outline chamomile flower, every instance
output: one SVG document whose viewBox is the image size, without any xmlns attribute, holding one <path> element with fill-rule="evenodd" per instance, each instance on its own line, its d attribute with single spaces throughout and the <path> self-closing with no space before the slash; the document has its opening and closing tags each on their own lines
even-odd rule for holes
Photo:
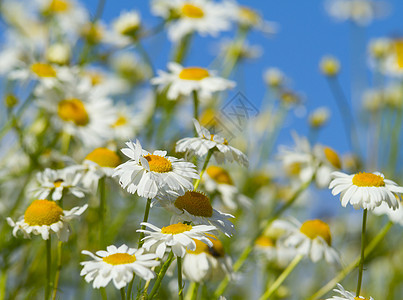
<svg viewBox="0 0 403 300">
<path fill-rule="evenodd" d="M 196 250 L 187 250 L 183 260 L 182 271 L 186 278 L 194 282 L 204 282 L 217 280 L 221 280 L 223 277 L 232 273 L 232 263 L 230 257 L 226 255 L 223 245 L 219 239 L 215 236 L 207 234 L 207 238 L 214 244 L 211 247 L 200 241 L 195 239 L 196 246 Z"/>
<path fill-rule="evenodd" d="M 110 43 L 120 47 L 124 47 L 134 42 L 138 35 L 141 28 L 141 21 L 140 14 L 136 11 L 123 11 L 118 18 L 113 21 L 112 27 L 112 31 L 107 33 L 104 40 L 106 43 Z"/>
<path fill-rule="evenodd" d="M 391 208 L 384 202 L 382 202 L 380 206 L 376 207 L 373 211 L 374 214 L 379 215 L 384 215 L 384 214 L 388 216 L 389 220 L 402 226 L 403 226 L 403 205 L 401 201 L 398 206 L 395 210 Z"/>
<path fill-rule="evenodd" d="M 124 287 L 133 279 L 133 273 L 145 280 L 150 280 L 154 278 L 155 274 L 150 268 L 159 265 L 155 254 L 144 254 L 144 249 L 129 248 L 127 245 L 123 244 L 118 248 L 113 245 L 107 247 L 107 251 L 102 250 L 98 251 L 94 254 L 84 249 L 81 253 L 89 256 L 94 259 L 90 261 L 85 261 L 80 263 L 83 267 L 80 276 L 84 276 L 85 281 L 89 283 L 89 282 L 93 281 L 93 288 L 97 288 L 106 287 L 112 280 L 114 285 L 118 290 Z"/>
<path fill-rule="evenodd" d="M 64 190 L 74 195 L 75 197 L 82 198 L 85 196 L 84 189 L 80 187 L 80 183 L 82 175 L 78 173 L 73 172 L 68 169 L 54 170 L 47 168 L 42 172 L 38 173 L 36 176 L 38 182 L 41 186 L 34 190 L 34 197 L 38 199 L 46 199 L 50 194 L 52 200 L 61 200 Z"/>
<path fill-rule="evenodd" d="M 189 96 L 194 91 L 196 91 L 201 100 L 206 100 L 210 98 L 214 92 L 223 91 L 234 87 L 235 83 L 226 79 L 217 76 L 214 71 L 199 67 L 184 67 L 179 64 L 171 61 L 168 65 L 168 72 L 157 70 L 158 76 L 151 79 L 151 84 L 158 85 L 159 91 L 168 88 L 167 94 L 167 98 L 171 100 L 175 100 L 180 96 Z"/>
<path fill-rule="evenodd" d="M 58 74 L 59 68 L 53 65 L 46 62 L 34 61 L 33 60 L 28 62 L 19 60 L 15 68 L 15 69 L 8 74 L 10 79 L 22 81 L 23 83 L 27 82 L 31 80 L 38 80 L 44 85 L 48 87 L 54 87 L 58 82 Z"/>
<path fill-rule="evenodd" d="M 175 256 L 182 257 L 186 254 L 186 250 L 196 250 L 196 244 L 194 239 L 200 240 L 210 246 L 213 246 L 213 244 L 206 234 L 217 229 L 213 226 L 205 225 L 198 225 L 194 226 L 182 223 L 173 224 L 161 228 L 161 229 L 149 223 L 144 222 L 140 224 L 152 229 L 152 231 L 140 229 L 136 231 L 145 233 L 143 248 L 149 251 L 152 246 L 156 247 L 156 255 L 161 258 L 164 256 L 165 252 L 168 247 L 171 249 Z"/>
<path fill-rule="evenodd" d="M 203 36 L 209 35 L 213 36 L 217 36 L 219 32 L 229 30 L 231 25 L 231 20 L 229 15 L 227 5 L 205 0 L 154 0 L 152 3 L 152 12 L 157 15 L 171 20 L 167 26 L 169 40 L 178 41 L 186 35 L 191 33 L 196 32 Z"/>
<path fill-rule="evenodd" d="M 332 290 L 339 294 L 341 295 L 339 296 L 334 296 L 330 298 L 325 299 L 327 300 L 374 300 L 372 297 L 368 298 L 361 296 L 356 297 L 355 295 L 356 294 L 345 290 L 341 284 L 337 284 L 338 289 L 337 289 Z"/>
<path fill-rule="evenodd" d="M 149 198 L 154 198 L 158 193 L 162 193 L 168 191 L 174 191 L 182 193 L 189 189 L 193 189 L 193 185 L 190 180 L 199 178 L 194 164 L 171 156 L 166 156 L 167 151 L 154 151 L 152 154 L 142 149 L 141 143 L 137 140 L 135 145 L 132 141 L 125 143 L 128 147 L 121 150 L 130 160 L 116 167 L 115 172 L 113 176 L 119 177 L 120 185 L 129 192 L 133 194 L 137 192 L 138 196 Z"/>
<path fill-rule="evenodd" d="M 55 232 L 60 241 L 67 242 L 70 232 L 69 221 L 81 215 L 86 210 L 88 206 L 87 204 L 81 207 L 75 207 L 70 210 L 64 210 L 53 201 L 47 200 L 34 200 L 26 210 L 23 216 L 15 223 L 11 218 L 7 218 L 8 224 L 13 227 L 13 235 L 16 236 L 18 231 L 22 232 L 25 238 L 30 238 L 31 234 L 37 235 L 41 235 L 44 240 L 49 239 L 50 232 Z"/>
<path fill-rule="evenodd" d="M 403 39 L 401 38 L 395 40 L 391 42 L 391 45 L 387 55 L 384 62 L 382 66 L 382 70 L 388 75 L 395 77 L 401 78 L 403 75 Z"/>
<path fill-rule="evenodd" d="M 202 192 L 187 190 L 184 195 L 175 197 L 174 196 L 165 195 L 154 201 L 174 214 L 171 220 L 171 223 L 175 223 L 180 221 L 191 222 L 195 224 L 213 225 L 227 236 L 231 236 L 234 231 L 234 224 L 227 219 L 235 217 L 230 214 L 223 213 L 213 208 L 208 197 Z"/>
<path fill-rule="evenodd" d="M 317 219 L 313 220 L 309 220 L 301 224 L 296 220 L 289 221 L 279 220 L 274 221 L 272 227 L 275 228 L 285 229 L 284 236 L 280 238 L 286 247 L 292 247 L 296 249 L 298 253 L 307 256 L 314 262 L 316 262 L 324 258 L 328 263 L 339 263 L 339 256 L 335 250 L 331 246 L 331 241 L 332 241 L 330 229 L 327 223 Z"/>
<path fill-rule="evenodd" d="M 372 210 L 376 207 L 381 205 L 381 203 L 386 202 L 388 206 L 394 209 L 398 207 L 399 203 L 398 199 L 400 198 L 399 194 L 403 193 L 403 187 L 398 186 L 396 183 L 388 179 L 385 179 L 383 174 L 378 172 L 370 173 L 362 172 L 350 175 L 339 172 L 333 172 L 332 175 L 333 179 L 330 183 L 329 188 L 332 189 L 332 194 L 336 195 L 340 193 L 340 200 L 343 207 L 346 207 L 349 202 L 355 209 L 362 208 Z"/>
<path fill-rule="evenodd" d="M 244 153 L 237 149 L 229 145 L 226 139 L 216 134 L 211 134 L 205 127 L 201 126 L 197 120 L 193 118 L 194 125 L 197 131 L 198 137 L 185 138 L 180 140 L 176 143 L 176 152 L 187 152 L 187 154 L 194 155 L 201 157 L 207 154 L 210 149 L 214 149 L 213 156 L 218 164 L 223 163 L 226 161 L 230 162 L 235 161 L 242 165 L 247 167 L 249 163 L 248 159 Z"/>
</svg>

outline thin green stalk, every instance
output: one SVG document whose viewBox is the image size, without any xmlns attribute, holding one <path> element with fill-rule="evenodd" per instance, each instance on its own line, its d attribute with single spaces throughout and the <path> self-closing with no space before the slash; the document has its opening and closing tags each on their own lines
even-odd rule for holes
<svg viewBox="0 0 403 300">
<path fill-rule="evenodd" d="M 200 173 L 200 178 L 196 180 L 195 184 L 194 185 L 194 189 L 195 191 L 198 187 L 201 181 L 203 175 L 206 169 L 210 159 L 214 151 L 214 148 L 208 151 L 204 164 Z"/>
<path fill-rule="evenodd" d="M 259 299 L 260 300 L 265 300 L 270 298 L 273 294 L 280 286 L 284 281 L 291 273 L 303 258 L 304 257 L 301 253 L 295 257 L 287 267 L 280 275 L 270 287 Z"/>
<path fill-rule="evenodd" d="M 45 293 L 45 300 L 48 300 L 50 296 L 51 286 L 52 286 L 51 279 L 51 259 L 52 261 L 51 254 L 51 237 L 49 234 L 49 238 L 46 241 L 46 249 L 47 257 L 46 255 L 47 261 L 47 271 L 46 273 L 47 277 L 47 281 Z"/>
<path fill-rule="evenodd" d="M 100 197 L 99 212 L 99 219 L 100 223 L 99 230 L 99 242 L 100 248 L 103 248 L 105 243 L 104 239 L 105 235 L 105 222 L 106 202 L 105 179 L 105 177 L 101 177 L 99 181 L 99 193 Z"/>
<path fill-rule="evenodd" d="M 54 283 L 53 288 L 53 294 L 52 299 L 55 300 L 56 298 L 58 286 L 60 275 L 61 270 L 62 266 L 62 241 L 60 241 L 58 242 L 57 253 L 58 257 L 57 262 L 57 266 Z"/>
<path fill-rule="evenodd" d="M 193 97 L 194 107 L 194 119 L 198 120 L 198 114 L 199 100 L 198 95 L 196 90 L 195 89 L 192 93 Z"/>
<path fill-rule="evenodd" d="M 365 257 L 365 237 L 366 227 L 367 213 L 367 209 L 364 209 L 363 214 L 362 226 L 361 239 L 361 252 L 359 266 L 358 282 L 357 285 L 356 296 L 359 297 L 360 295 L 362 280 L 363 272 L 363 268 Z"/>
<path fill-rule="evenodd" d="M 124 287 L 120 289 L 121 299 L 121 300 L 125 300 L 126 295 L 125 294 L 125 288 Z"/>
<path fill-rule="evenodd" d="M 106 1 L 107 0 L 99 0 L 96 12 L 92 21 L 92 23 L 94 23 L 99 19 L 101 18 L 103 13 Z"/>
<path fill-rule="evenodd" d="M 200 284 L 199 282 L 191 282 L 191 283 L 187 291 L 185 298 L 185 300 L 196 300 L 197 298 L 198 291 Z"/>
<path fill-rule="evenodd" d="M 4 300 L 5 298 L 6 293 L 7 275 L 8 275 L 7 272 L 6 268 L 3 268 L 0 279 L 0 300 Z"/>
<path fill-rule="evenodd" d="M 173 56 L 173 61 L 181 64 L 184 60 L 190 46 L 191 41 L 193 34 L 191 33 L 183 37 L 179 42 L 176 48 L 175 52 Z"/>
<path fill-rule="evenodd" d="M 139 40 L 136 44 L 136 46 L 141 55 L 143 59 L 149 67 L 152 73 L 152 77 L 154 77 L 156 73 L 155 74 L 155 69 L 151 59 L 148 53 L 140 41 Z"/>
<path fill-rule="evenodd" d="M 167 260 L 161 268 L 161 269 L 158 275 L 152 290 L 148 297 L 150 300 L 155 296 L 156 296 L 157 293 L 161 284 L 161 282 L 167 270 L 175 258 L 172 251 L 171 251 L 169 255 Z"/>
<path fill-rule="evenodd" d="M 340 282 L 357 267 L 361 259 L 361 256 L 357 256 L 355 260 L 342 270 L 332 279 L 308 299 L 309 300 L 316 300 L 320 298 L 332 289 L 336 284 Z M 390 229 L 394 225 L 390 220 L 374 238 L 365 249 L 365 257 L 368 257 L 374 250 L 382 241 Z"/>
<path fill-rule="evenodd" d="M 67 154 L 70 145 L 71 135 L 68 133 L 64 131 L 62 132 L 61 149 L 61 153 L 63 154 Z"/>
<path fill-rule="evenodd" d="M 106 290 L 103 286 L 101 289 L 100 287 L 100 291 L 102 299 L 103 300 L 107 300 L 107 297 Z"/>
<path fill-rule="evenodd" d="M 177 257 L 177 263 L 178 281 L 178 296 L 179 300 L 183 300 L 183 292 L 184 286 L 182 282 L 182 259 L 181 257 Z"/>
<path fill-rule="evenodd" d="M 234 53 L 229 53 L 228 58 L 222 72 L 222 77 L 227 78 L 229 77 L 234 69 L 240 58 L 240 55 L 242 51 L 242 48 L 245 42 L 248 31 L 247 28 L 243 27 L 239 27 L 238 29 L 237 36 L 235 40 L 235 46 L 237 51 Z"/>
<path fill-rule="evenodd" d="M 403 110 L 399 109 L 401 110 L 398 110 L 395 122 L 395 126 L 393 126 L 393 129 L 391 134 L 390 147 L 389 163 L 388 168 L 390 174 L 395 174 L 397 163 L 399 156 L 399 149 L 400 149 L 399 145 L 400 139 L 399 139 L 402 127 L 403 119 Z"/>
</svg>

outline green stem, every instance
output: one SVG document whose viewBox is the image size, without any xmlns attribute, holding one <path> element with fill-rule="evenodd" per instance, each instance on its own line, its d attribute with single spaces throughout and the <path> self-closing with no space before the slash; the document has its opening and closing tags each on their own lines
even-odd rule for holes
<svg viewBox="0 0 403 300">
<path fill-rule="evenodd" d="M 125 292 L 125 288 L 124 287 L 120 289 L 121 299 L 124 300 L 125 300 L 125 295 L 126 297 Z"/>
<path fill-rule="evenodd" d="M 359 256 L 345 268 L 341 271 L 332 279 L 325 285 L 309 298 L 308 300 L 316 300 L 320 298 L 332 289 L 336 284 L 340 282 L 350 273 L 355 269 L 361 260 L 361 256 Z M 369 244 L 365 250 L 365 257 L 368 257 L 381 242 L 384 238 L 390 229 L 394 225 L 390 220 L 381 230 Z"/>
<path fill-rule="evenodd" d="M 173 61 L 178 63 L 181 64 L 185 58 L 188 51 L 193 34 L 191 33 L 183 37 L 179 42 L 179 44 L 178 44 L 173 57 Z"/>
<path fill-rule="evenodd" d="M 106 290 L 103 286 L 102 288 L 101 286 L 100 291 L 102 299 L 103 300 L 107 300 L 107 297 Z"/>
<path fill-rule="evenodd" d="M 399 156 L 399 148 L 400 150 L 399 143 L 400 139 L 399 139 L 402 127 L 403 119 L 403 112 L 402 110 L 398 110 L 395 122 L 395 127 L 394 125 L 390 136 L 391 136 L 390 145 L 390 149 L 389 162 L 388 169 L 390 173 L 391 174 L 395 174 L 397 163 Z"/>
<path fill-rule="evenodd" d="M 194 189 L 195 191 L 198 187 L 201 181 L 203 175 L 206 169 L 210 159 L 214 151 L 214 148 L 208 151 L 204 164 L 200 173 L 200 178 L 196 180 L 195 184 L 194 185 Z"/>
<path fill-rule="evenodd" d="M 54 300 L 56 299 L 58 284 L 59 281 L 62 264 L 62 241 L 59 241 L 58 243 L 57 252 L 58 258 L 57 262 L 57 266 L 54 283 L 53 290 L 53 294 L 52 299 Z"/>
<path fill-rule="evenodd" d="M 47 283 L 45 293 L 45 300 L 48 300 L 49 298 L 52 284 L 51 281 L 51 259 L 52 261 L 51 254 L 51 237 L 49 234 L 49 238 L 46 241 L 46 249 L 47 257 L 46 255 L 47 261 L 47 273 L 46 271 L 47 279 Z"/>
<path fill-rule="evenodd" d="M 237 36 L 235 40 L 235 49 L 238 50 L 234 53 L 229 52 L 228 59 L 224 60 L 227 62 L 224 67 L 222 73 L 222 77 L 227 78 L 229 77 L 234 69 L 240 58 L 240 55 L 242 51 L 242 48 L 245 42 L 248 31 L 248 29 L 244 27 L 239 27 L 238 29 Z"/>
<path fill-rule="evenodd" d="M 188 300 L 196 300 L 197 298 L 198 291 L 200 284 L 199 282 L 191 282 L 191 283 L 186 294 L 185 299 Z"/>
<path fill-rule="evenodd" d="M 68 152 L 69 147 L 71 138 L 71 135 L 68 133 L 64 131 L 62 133 L 61 149 L 61 153 L 63 154 L 67 154 Z"/>
<path fill-rule="evenodd" d="M 357 284 L 356 297 L 359 297 L 360 295 L 362 280 L 363 272 L 363 268 L 365 257 L 365 237 L 366 227 L 367 213 L 367 209 L 364 209 L 363 214 L 362 226 L 361 239 L 361 252 L 359 266 L 358 282 Z"/>
<path fill-rule="evenodd" d="M 182 259 L 181 257 L 177 257 L 177 262 L 178 280 L 178 296 L 179 300 L 183 300 L 183 291 L 184 287 L 182 283 Z"/>
<path fill-rule="evenodd" d="M 259 300 L 262 300 L 269 299 L 269 297 L 273 295 L 273 294 L 280 286 L 284 281 L 291 273 L 303 258 L 304 256 L 300 254 L 296 256 L 282 273 L 275 281 L 265 293 L 261 296 Z"/>
<path fill-rule="evenodd" d="M 172 250 L 169 255 L 167 260 L 161 268 L 152 290 L 148 298 L 149 299 L 151 300 L 157 293 L 161 284 L 161 282 L 167 270 L 171 264 L 175 257 L 174 256 Z"/>
<path fill-rule="evenodd" d="M 100 223 L 99 232 L 99 242 L 100 248 L 103 248 L 105 243 L 104 241 L 105 233 L 105 221 L 106 203 L 105 182 L 105 176 L 104 176 L 100 178 L 99 183 L 99 194 L 100 198 L 99 211 L 99 219 Z"/>
<path fill-rule="evenodd" d="M 199 102 L 198 95 L 196 90 L 195 89 L 192 93 L 193 97 L 194 107 L 194 119 L 198 120 L 198 110 Z"/>
<path fill-rule="evenodd" d="M 6 299 L 5 297 L 6 293 L 7 275 L 7 271 L 5 267 L 2 271 L 0 279 L 0 300 L 2 300 Z"/>
<path fill-rule="evenodd" d="M 151 59 L 148 53 L 140 41 L 138 41 L 137 43 L 136 41 L 136 46 L 141 55 L 143 59 L 146 63 L 150 69 L 152 73 L 152 77 L 154 77 L 156 73 L 155 74 L 155 69 Z"/>
<path fill-rule="evenodd" d="M 94 23 L 99 19 L 101 18 L 103 13 L 106 1 L 107 0 L 99 0 L 97 8 L 96 13 L 94 16 L 94 20 L 93 18 L 92 23 Z"/>
</svg>

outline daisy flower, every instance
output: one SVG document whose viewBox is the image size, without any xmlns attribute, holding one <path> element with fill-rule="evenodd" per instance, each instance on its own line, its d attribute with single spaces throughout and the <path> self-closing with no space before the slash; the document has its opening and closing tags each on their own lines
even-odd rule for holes
<svg viewBox="0 0 403 300">
<path fill-rule="evenodd" d="M 213 156 L 218 163 L 224 163 L 226 160 L 230 162 L 235 161 L 244 166 L 247 167 L 249 163 L 247 157 L 239 150 L 233 147 L 228 145 L 228 141 L 224 138 L 216 134 L 211 134 L 205 127 L 201 126 L 197 120 L 193 118 L 194 125 L 197 131 L 198 137 L 185 138 L 180 140 L 176 143 L 176 152 L 186 152 L 191 155 L 195 154 L 197 156 L 202 157 L 206 155 L 210 149 L 214 149 Z"/>
<path fill-rule="evenodd" d="M 336 195 L 340 193 L 340 200 L 343 207 L 346 207 L 349 202 L 355 209 L 362 208 L 372 210 L 383 202 L 387 203 L 389 207 L 396 209 L 399 203 L 398 199 L 400 198 L 399 194 L 403 193 L 403 187 L 398 186 L 395 182 L 384 178 L 383 174 L 378 172 L 370 173 L 362 172 L 350 175 L 339 172 L 333 172 L 332 175 L 333 179 L 330 183 L 329 188 L 332 189 L 332 194 Z"/>
<path fill-rule="evenodd" d="M 168 65 L 168 72 L 158 70 L 157 72 L 158 76 L 151 79 L 151 84 L 158 85 L 159 91 L 168 88 L 167 97 L 170 100 L 175 100 L 180 96 L 189 96 L 194 91 L 196 91 L 201 100 L 206 100 L 210 98 L 214 92 L 227 90 L 234 87 L 235 83 L 226 79 L 217 76 L 214 71 L 199 67 L 184 67 L 179 64 L 171 61 Z"/>
<path fill-rule="evenodd" d="M 145 280 L 150 280 L 154 278 L 156 274 L 149 268 L 159 266 L 159 262 L 155 260 L 156 256 L 155 254 L 143 254 L 144 250 L 143 248 L 138 249 L 130 248 L 124 244 L 118 248 L 113 245 L 107 247 L 107 251 L 97 251 L 95 255 L 87 250 L 84 250 L 80 253 L 91 256 L 93 260 L 79 263 L 83 266 L 80 276 L 84 276 L 85 281 L 89 283 L 89 282 L 93 281 L 93 288 L 97 288 L 106 287 L 111 280 L 117 289 L 120 289 L 126 286 L 133 278 L 133 273 Z"/>
<path fill-rule="evenodd" d="M 59 69 L 60 68 L 46 62 L 32 61 L 28 62 L 19 60 L 15 67 L 15 69 L 9 73 L 9 78 L 14 80 L 18 80 L 23 82 L 27 82 L 31 80 L 38 80 L 44 85 L 48 87 L 54 87 L 58 82 L 58 73 Z"/>
<path fill-rule="evenodd" d="M 226 214 L 214 209 L 211 204 L 210 199 L 202 192 L 187 190 L 184 195 L 175 197 L 174 196 L 165 195 L 154 201 L 174 214 L 171 220 L 171 223 L 182 222 L 191 222 L 195 224 L 213 225 L 215 227 L 226 235 L 231 236 L 234 231 L 234 224 L 227 219 L 235 217 L 230 214 Z"/>
<path fill-rule="evenodd" d="M 398 206 L 395 210 L 389 207 L 386 202 L 382 202 L 380 206 L 376 207 L 373 211 L 374 214 L 379 215 L 387 215 L 389 219 L 389 220 L 402 226 L 403 226 L 403 205 L 401 201 Z"/>
<path fill-rule="evenodd" d="M 371 297 L 369 298 L 365 298 L 362 296 L 361 296 L 356 297 L 354 292 L 354 294 L 350 292 L 345 290 L 341 284 L 337 284 L 338 289 L 337 289 L 332 290 L 339 294 L 341 295 L 339 296 L 333 296 L 332 298 L 328 298 L 325 300 L 375 300 Z"/>
<path fill-rule="evenodd" d="M 41 235 L 44 240 L 48 239 L 51 232 L 55 232 L 59 240 L 66 242 L 68 239 L 70 232 L 69 224 L 70 220 L 78 217 L 86 210 L 88 206 L 87 204 L 81 207 L 76 207 L 68 211 L 64 210 L 53 201 L 47 200 L 34 200 L 26 210 L 23 216 L 15 223 L 11 218 L 7 218 L 8 224 L 13 227 L 13 234 L 15 237 L 20 229 L 25 238 L 30 238 L 31 234 L 37 235 Z"/>
<path fill-rule="evenodd" d="M 277 254 L 275 241 L 269 237 L 265 235 L 260 235 L 255 241 L 254 246 L 255 252 L 259 255 L 264 257 L 267 261 L 272 262 L 277 258 Z"/>
<path fill-rule="evenodd" d="M 141 28 L 141 20 L 140 15 L 137 11 L 131 10 L 133 11 L 123 11 L 118 18 L 113 21 L 112 26 L 112 31 L 106 33 L 104 40 L 106 43 L 110 43 L 119 47 L 124 47 L 134 42 L 137 38 Z"/>
<path fill-rule="evenodd" d="M 401 38 L 399 39 L 394 40 L 389 44 L 391 44 L 389 48 L 388 54 L 385 59 L 385 60 L 382 65 L 382 71 L 388 75 L 400 78 L 403 76 L 403 39 Z"/>
<path fill-rule="evenodd" d="M 59 200 L 63 197 L 63 192 L 66 191 L 74 195 L 75 197 L 82 198 L 84 197 L 84 190 L 79 186 L 81 179 L 82 175 L 78 173 L 73 172 L 68 169 L 54 170 L 47 168 L 42 172 L 36 174 L 37 182 L 41 185 L 33 191 L 35 191 L 34 197 L 38 199 L 46 199 L 50 194 L 52 200 Z"/>
<path fill-rule="evenodd" d="M 166 191 L 175 191 L 183 193 L 187 190 L 193 188 L 193 184 L 190 180 L 199 178 L 194 164 L 171 156 L 166 156 L 167 152 L 158 150 L 151 153 L 142 149 L 141 143 L 137 140 L 135 145 L 132 141 L 125 143 L 128 147 L 121 150 L 130 160 L 116 167 L 115 172 L 113 176 L 119 177 L 120 185 L 129 192 L 133 194 L 137 192 L 140 197 L 153 198 L 159 193 Z"/>
<path fill-rule="evenodd" d="M 219 32 L 229 30 L 231 26 L 231 22 L 227 5 L 205 0 L 154 0 L 152 3 L 152 12 L 156 15 L 160 16 L 166 19 L 171 19 L 167 26 L 169 40 L 176 41 L 182 39 L 185 35 L 196 32 L 203 36 L 209 35 L 213 36 L 217 36 Z"/>
<path fill-rule="evenodd" d="M 191 281 L 196 282 L 206 282 L 212 280 L 220 280 L 224 278 L 224 276 L 232 274 L 232 263 L 230 257 L 226 255 L 223 245 L 219 239 L 215 236 L 207 234 L 207 238 L 214 244 L 211 247 L 200 241 L 195 239 L 196 246 L 196 250 L 187 250 L 183 260 L 182 271 L 185 277 Z"/>
<path fill-rule="evenodd" d="M 332 241 L 330 229 L 327 223 L 317 219 L 314 220 L 309 220 L 301 224 L 296 220 L 289 221 L 279 220 L 274 221 L 272 227 L 275 228 L 279 228 L 285 230 L 284 235 L 280 238 L 286 247 L 291 247 L 296 249 L 298 253 L 309 257 L 314 263 L 324 258 L 329 263 L 339 263 L 339 256 L 335 250 L 331 246 L 331 241 Z"/>
<path fill-rule="evenodd" d="M 200 240 L 210 246 L 213 246 L 213 244 L 206 234 L 217 229 L 213 226 L 205 225 L 200 225 L 194 226 L 181 223 L 173 224 L 161 228 L 161 229 L 149 223 L 144 222 L 140 224 L 148 227 L 153 231 L 139 229 L 137 232 L 142 232 L 147 235 L 143 238 L 144 243 L 142 247 L 149 251 L 151 247 L 155 247 L 156 255 L 161 258 L 164 256 L 165 252 L 168 247 L 172 250 L 175 256 L 183 258 L 186 253 L 186 249 L 191 250 L 196 250 L 196 244 L 194 239 Z"/>
</svg>

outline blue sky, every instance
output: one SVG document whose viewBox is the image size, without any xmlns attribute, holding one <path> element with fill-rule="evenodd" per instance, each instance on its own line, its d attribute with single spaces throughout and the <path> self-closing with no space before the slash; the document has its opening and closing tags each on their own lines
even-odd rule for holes
<svg viewBox="0 0 403 300">
<path fill-rule="evenodd" d="M 367 42 L 372 38 L 377 37 L 402 35 L 403 25 L 403 1 L 397 0 L 388 1 L 392 9 L 388 17 L 376 20 L 369 26 L 361 29 L 359 33 L 362 38 L 361 42 L 352 32 L 352 26 L 347 22 L 342 23 L 332 20 L 327 14 L 324 7 L 324 1 L 311 0 L 307 1 L 287 0 L 276 1 L 272 0 L 256 0 L 248 1 L 244 0 L 239 2 L 254 8 L 261 12 L 266 20 L 275 21 L 280 26 L 277 34 L 269 39 L 259 32 L 253 32 L 248 39 L 250 43 L 260 45 L 264 51 L 262 57 L 243 66 L 235 78 L 238 82 L 238 88 L 252 101 L 259 107 L 266 90 L 261 76 L 267 67 L 278 67 L 291 79 L 293 89 L 303 94 L 308 112 L 319 106 L 328 106 L 332 112 L 331 119 L 327 128 L 322 131 L 319 137 L 319 141 L 343 152 L 348 150 L 345 136 L 341 128 L 341 120 L 326 81 L 318 70 L 318 63 L 321 57 L 326 54 L 331 54 L 335 56 L 341 61 L 342 69 L 340 76 L 341 83 L 350 100 L 352 66 L 357 70 L 364 70 L 366 62 L 365 54 Z M 106 1 L 103 19 L 107 22 L 118 16 L 121 10 L 127 10 L 136 9 L 140 11 L 146 27 L 151 27 L 158 23 L 158 19 L 150 14 L 148 1 Z M 184 63 L 188 65 L 208 65 L 214 60 L 213 46 L 218 43 L 218 39 L 196 37 L 194 41 L 189 59 Z M 170 50 L 169 44 L 161 36 L 145 41 L 145 46 L 154 60 L 157 68 L 165 69 L 165 65 L 169 58 Z M 289 127 L 285 128 L 279 138 L 288 144 L 291 138 L 288 132 L 293 128 L 297 128 L 302 135 L 307 133 L 306 119 L 290 118 L 287 123 Z M 95 12 L 98 0 L 85 0 L 85 4 L 90 11 Z M 369 73 L 362 72 L 361 87 L 368 86 Z M 352 47 L 352 40 L 361 54 L 354 53 Z M 233 36 L 234 32 L 227 32 L 219 37 Z"/>
</svg>

